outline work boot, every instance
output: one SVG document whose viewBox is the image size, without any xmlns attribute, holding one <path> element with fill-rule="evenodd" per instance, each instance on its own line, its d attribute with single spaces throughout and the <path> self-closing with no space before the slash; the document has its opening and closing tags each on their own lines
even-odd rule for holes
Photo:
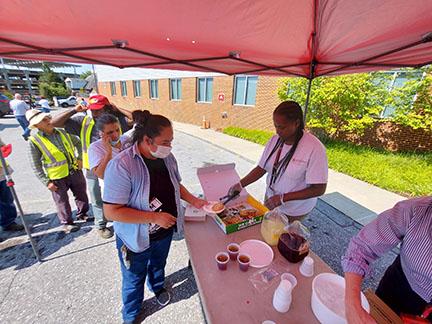
<svg viewBox="0 0 432 324">
<path fill-rule="evenodd" d="M 72 223 L 71 224 L 67 224 L 63 225 L 63 230 L 66 234 L 70 234 L 69 233 L 78 231 L 80 228 L 80 226 L 76 224 Z"/>
<path fill-rule="evenodd" d="M 24 226 L 20 224 L 18 224 L 15 222 L 12 223 L 7 226 L 3 227 L 3 231 L 9 231 L 13 232 L 20 231 L 24 230 Z"/>
<path fill-rule="evenodd" d="M 94 221 L 94 217 L 90 216 L 86 214 L 78 216 L 77 215 L 77 220 L 88 222 L 90 222 Z"/>
<path fill-rule="evenodd" d="M 105 239 L 109 239 L 109 238 L 113 237 L 113 231 L 109 228 L 102 228 L 98 229 L 98 232 L 99 236 Z"/>
</svg>

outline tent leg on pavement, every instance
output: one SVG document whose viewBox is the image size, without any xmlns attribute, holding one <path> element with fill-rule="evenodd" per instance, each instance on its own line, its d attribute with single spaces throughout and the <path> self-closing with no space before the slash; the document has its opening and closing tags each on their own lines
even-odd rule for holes
<svg viewBox="0 0 432 324">
<path fill-rule="evenodd" d="M 14 187 L 14 183 L 10 175 L 2 152 L 0 150 L 0 162 L 2 167 L 5 171 L 5 175 L 7 183 L 7 185 L 10 189 L 12 193 L 17 209 L 18 209 L 20 218 L 23 225 L 27 234 L 33 251 L 36 258 L 39 262 L 43 261 L 40 255 L 33 238 L 31 234 L 30 230 L 25 220 L 23 211 Z"/>
</svg>

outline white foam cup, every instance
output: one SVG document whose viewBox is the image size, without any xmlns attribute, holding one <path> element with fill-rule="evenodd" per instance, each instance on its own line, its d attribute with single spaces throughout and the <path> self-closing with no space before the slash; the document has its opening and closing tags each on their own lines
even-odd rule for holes
<svg viewBox="0 0 432 324">
<path fill-rule="evenodd" d="M 314 272 L 314 261 L 311 257 L 307 256 L 303 261 L 301 265 L 300 266 L 299 270 L 302 275 L 306 277 L 310 277 L 313 276 Z"/>
</svg>

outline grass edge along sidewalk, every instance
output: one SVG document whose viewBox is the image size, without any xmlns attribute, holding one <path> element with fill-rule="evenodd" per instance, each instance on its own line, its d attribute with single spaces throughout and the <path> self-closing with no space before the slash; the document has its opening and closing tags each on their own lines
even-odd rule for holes
<svg viewBox="0 0 432 324">
<path fill-rule="evenodd" d="M 386 190 L 394 192 L 404 196 L 419 196 L 432 194 L 432 153 L 397 153 L 380 150 L 364 146 L 359 146 L 349 143 L 330 140 L 323 142 L 326 147 L 329 163 L 329 167 L 334 170 L 351 176 L 358 179 L 369 183 Z M 226 127 L 222 133 L 247 140 L 264 146 L 274 133 L 267 131 L 246 129 L 235 127 Z"/>
</svg>

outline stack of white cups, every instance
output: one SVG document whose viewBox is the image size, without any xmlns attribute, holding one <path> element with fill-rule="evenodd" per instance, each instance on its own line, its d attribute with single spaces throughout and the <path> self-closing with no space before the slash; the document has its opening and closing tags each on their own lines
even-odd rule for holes
<svg viewBox="0 0 432 324">
<path fill-rule="evenodd" d="M 281 281 L 278 287 L 275 291 L 273 298 L 273 305 L 275 309 L 279 312 L 284 313 L 288 311 L 290 307 L 292 300 L 292 291 L 297 284 L 297 280 L 295 276 L 289 273 L 285 273 L 281 275 Z"/>
<path fill-rule="evenodd" d="M 299 269 L 300 273 L 304 276 L 306 277 L 310 277 L 313 276 L 314 272 L 314 261 L 311 257 L 307 256 L 303 261 Z"/>
</svg>

